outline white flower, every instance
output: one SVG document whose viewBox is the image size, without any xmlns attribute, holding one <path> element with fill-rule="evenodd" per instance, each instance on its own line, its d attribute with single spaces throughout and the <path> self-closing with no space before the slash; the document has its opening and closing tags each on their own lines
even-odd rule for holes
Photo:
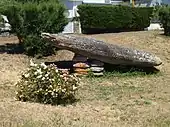
<svg viewBox="0 0 170 127">
<path fill-rule="evenodd" d="M 45 69 L 48 67 L 44 64 L 46 63 L 41 63 L 41 67 L 43 67 Z"/>
<path fill-rule="evenodd" d="M 62 78 L 66 81 L 69 79 L 66 77 Z"/>
<path fill-rule="evenodd" d="M 55 93 L 53 92 L 51 93 L 52 97 Z"/>
<path fill-rule="evenodd" d="M 14 85 L 16 86 L 20 81 L 19 79 L 17 82 L 16 81 Z"/>
<path fill-rule="evenodd" d="M 54 82 L 56 80 L 52 79 L 49 79 L 50 82 Z"/>
<path fill-rule="evenodd" d="M 27 78 L 31 75 L 28 73 L 28 74 L 23 75 Z"/>
<path fill-rule="evenodd" d="M 42 77 L 42 75 L 40 75 L 36 77 L 38 78 L 38 79 Z"/>
<path fill-rule="evenodd" d="M 49 73 L 45 74 L 45 77 L 48 77 L 49 75 Z"/>
<path fill-rule="evenodd" d="M 56 71 L 56 73 L 60 72 L 57 70 L 59 69 L 54 70 Z"/>
<path fill-rule="evenodd" d="M 31 58 L 30 62 L 30 66 L 34 67 L 38 65 L 36 63 L 35 65 L 32 59 Z"/>
<path fill-rule="evenodd" d="M 73 85 L 73 90 L 76 90 L 77 88 L 77 87 Z"/>
<path fill-rule="evenodd" d="M 33 74 L 37 75 L 39 73 L 37 71 Z"/>
<path fill-rule="evenodd" d="M 37 69 L 37 73 L 42 74 L 44 72 L 41 71 L 41 67 L 40 69 Z"/>
<path fill-rule="evenodd" d="M 66 92 L 66 89 L 63 89 L 60 91 L 65 92 Z"/>
<path fill-rule="evenodd" d="M 64 77 L 68 76 L 66 75 L 68 74 L 63 74 Z"/>
<path fill-rule="evenodd" d="M 30 66 L 34 66 L 33 60 L 31 58 L 30 62 Z"/>
<path fill-rule="evenodd" d="M 65 76 L 61 75 L 59 76 L 62 78 Z"/>
<path fill-rule="evenodd" d="M 42 80 L 45 80 L 45 77 L 43 77 Z"/>
<path fill-rule="evenodd" d="M 58 89 L 55 89 L 55 92 L 58 92 Z"/>
</svg>

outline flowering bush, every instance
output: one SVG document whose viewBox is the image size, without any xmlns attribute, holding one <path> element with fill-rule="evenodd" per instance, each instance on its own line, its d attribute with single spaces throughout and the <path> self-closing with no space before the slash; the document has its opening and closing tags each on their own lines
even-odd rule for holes
<svg viewBox="0 0 170 127">
<path fill-rule="evenodd" d="M 44 63 L 38 64 L 33 63 L 31 59 L 30 68 L 25 72 L 27 73 L 22 74 L 21 80 L 19 80 L 16 84 L 17 90 L 16 94 L 17 96 L 17 100 L 25 101 L 38 102 L 48 104 L 53 104 L 68 103 L 75 100 L 75 92 L 78 88 L 79 78 L 74 75 L 69 75 L 67 72 L 59 71 L 55 65 L 52 65 L 46 66 Z"/>
</svg>

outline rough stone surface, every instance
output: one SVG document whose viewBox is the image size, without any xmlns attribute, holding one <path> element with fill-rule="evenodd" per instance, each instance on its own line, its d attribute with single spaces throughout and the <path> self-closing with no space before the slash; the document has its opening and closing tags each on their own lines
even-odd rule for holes
<svg viewBox="0 0 170 127">
<path fill-rule="evenodd" d="M 42 33 L 42 37 L 50 41 L 57 47 L 63 49 L 69 50 L 77 54 L 78 54 L 89 57 L 89 58 L 98 60 L 106 63 L 124 65 L 131 65 L 148 67 L 157 66 L 162 64 L 162 62 L 159 57 L 147 52 L 129 48 L 123 47 L 117 45 L 109 44 L 99 40 L 82 37 L 75 36 L 71 35 L 61 34 L 56 34 Z"/>
<path fill-rule="evenodd" d="M 104 71 L 104 67 L 90 67 L 90 70 L 93 72 L 100 72 Z"/>
<path fill-rule="evenodd" d="M 78 68 L 89 68 L 89 65 L 86 63 L 78 62 L 80 63 L 77 63 L 73 64 L 73 67 Z"/>
<path fill-rule="evenodd" d="M 74 72 L 78 74 L 88 74 L 89 70 L 90 69 L 84 69 L 78 68 L 74 68 Z"/>
<path fill-rule="evenodd" d="M 86 62 L 87 61 L 87 57 L 78 55 L 77 54 L 73 57 L 73 61 L 76 62 Z"/>
<path fill-rule="evenodd" d="M 104 75 L 103 72 L 99 72 L 101 73 L 93 73 L 94 76 L 103 76 Z"/>
<path fill-rule="evenodd" d="M 89 63 L 91 67 L 100 67 L 104 66 L 104 63 L 100 61 L 91 59 L 88 59 Z"/>
</svg>

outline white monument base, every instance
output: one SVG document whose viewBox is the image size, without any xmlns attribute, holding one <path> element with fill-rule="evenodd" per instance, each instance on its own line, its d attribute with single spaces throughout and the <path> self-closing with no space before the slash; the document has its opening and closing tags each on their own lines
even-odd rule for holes
<svg viewBox="0 0 170 127">
<path fill-rule="evenodd" d="M 151 23 L 149 27 L 148 27 L 144 29 L 150 31 L 153 30 L 164 30 L 164 27 L 163 29 L 159 23 Z"/>
</svg>

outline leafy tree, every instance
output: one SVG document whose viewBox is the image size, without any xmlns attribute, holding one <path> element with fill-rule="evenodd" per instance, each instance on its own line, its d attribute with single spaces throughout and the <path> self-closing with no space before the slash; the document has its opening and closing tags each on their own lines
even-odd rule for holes
<svg viewBox="0 0 170 127">
<path fill-rule="evenodd" d="M 33 56 L 37 54 L 44 55 L 48 55 L 52 53 L 53 53 L 53 49 L 49 42 L 43 41 L 40 36 L 42 32 L 56 33 L 61 32 L 62 32 L 64 28 L 67 23 L 67 19 L 64 15 L 65 9 L 65 7 L 56 0 L 10 0 L 10 2 L 6 1 L 8 0 L 4 0 L 0 2 L 0 13 L 1 13 L 7 16 L 12 27 L 12 32 L 16 34 L 18 38 L 23 45 L 25 50 L 28 55 L 33 55 Z"/>
</svg>

